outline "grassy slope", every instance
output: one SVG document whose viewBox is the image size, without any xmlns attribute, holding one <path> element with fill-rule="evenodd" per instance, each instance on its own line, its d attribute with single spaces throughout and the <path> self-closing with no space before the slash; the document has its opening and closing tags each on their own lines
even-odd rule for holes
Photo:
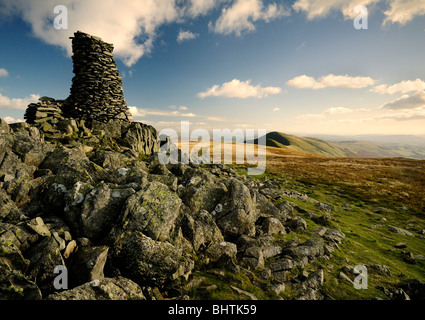
<svg viewBox="0 0 425 320">
<path fill-rule="evenodd" d="M 400 157 L 406 157 L 420 159 L 425 159 L 425 150 L 422 148 L 401 144 L 379 144 L 367 141 L 345 141 L 331 142 L 316 138 L 308 137 L 301 137 L 278 132 L 272 132 L 267 134 L 267 146 L 299 151 L 306 152 L 328 157 L 344 157 L 367 158 Z"/>
<path fill-rule="evenodd" d="M 325 276 L 324 291 L 329 298 L 340 299 L 368 299 L 372 297 L 389 298 L 377 286 L 390 288 L 404 279 L 417 278 L 425 281 L 425 261 L 418 259 L 416 264 L 408 263 L 404 258 L 403 251 L 411 252 L 415 255 L 425 255 L 425 239 L 419 237 L 419 231 L 425 228 L 425 161 L 406 159 L 373 159 L 329 158 L 281 147 L 267 147 L 267 172 L 261 176 L 253 176 L 254 179 L 272 179 L 281 183 L 282 188 L 306 193 L 311 198 L 331 204 L 335 208 L 327 225 L 339 228 L 345 233 L 346 237 L 338 250 L 334 251 L 331 260 L 319 260 L 312 264 L 310 268 L 324 268 Z M 231 289 L 232 285 L 254 294 L 260 299 L 270 299 L 274 294 L 262 291 L 252 283 L 261 282 L 258 270 L 251 275 L 226 273 L 221 276 L 209 272 L 201 266 L 193 274 L 205 278 L 202 288 L 194 289 L 189 296 L 196 299 L 243 299 Z M 378 274 L 369 270 L 369 290 L 356 290 L 350 282 L 339 279 L 338 274 L 347 265 L 357 266 L 364 264 L 384 264 L 391 270 L 391 276 Z M 281 237 L 282 243 L 297 237 L 302 241 L 312 237 L 314 228 L 321 225 L 307 214 L 299 213 L 307 221 L 308 229 L 304 232 L 290 233 Z M 312 204 L 288 198 L 278 201 L 289 200 L 305 210 L 320 215 L 320 211 Z M 391 225 L 409 230 L 415 235 L 411 237 L 389 232 L 385 225 Z M 292 286 L 288 284 L 280 297 L 291 300 L 294 296 Z M 246 168 L 240 164 L 234 167 L 242 174 L 246 174 Z M 395 248 L 396 243 L 403 242 L 408 246 L 404 249 Z M 295 274 L 301 270 L 292 270 Z M 370 227 L 378 224 L 376 228 Z"/>
</svg>

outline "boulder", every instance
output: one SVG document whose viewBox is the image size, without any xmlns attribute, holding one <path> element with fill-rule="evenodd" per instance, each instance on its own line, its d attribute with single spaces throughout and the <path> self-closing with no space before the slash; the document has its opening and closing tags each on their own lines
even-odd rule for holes
<svg viewBox="0 0 425 320">
<path fill-rule="evenodd" d="M 69 267 L 70 281 L 71 286 L 77 286 L 95 280 L 102 280 L 104 277 L 104 268 L 106 261 L 108 253 L 109 248 L 105 246 L 100 246 L 96 247 L 83 247 L 79 249 L 75 255 L 73 255 L 72 260 Z"/>
<path fill-rule="evenodd" d="M 242 235 L 255 236 L 255 222 L 257 218 L 255 203 L 252 198 L 249 189 L 242 183 L 236 179 L 230 178 L 228 186 L 228 191 L 221 201 L 222 207 L 221 212 L 217 212 L 216 219 L 217 224 L 221 230 L 225 238 L 229 240 L 235 240 Z"/>
<path fill-rule="evenodd" d="M 156 241 L 146 236 L 138 231 L 128 231 L 121 234 L 115 243 L 112 255 L 113 264 L 120 268 L 123 275 L 131 279 L 141 285 L 151 285 L 156 286 L 164 284 L 165 282 L 173 280 L 183 276 L 187 277 L 190 273 L 193 267 L 193 261 L 183 254 L 182 250 L 167 242 Z"/>
<path fill-rule="evenodd" d="M 196 212 L 187 213 L 183 218 L 181 226 L 184 237 L 188 239 L 191 242 L 194 249 L 196 251 L 207 248 L 210 244 L 217 243 L 224 241 L 224 239 L 219 228 L 218 228 L 211 215 L 211 214 L 206 211 L 200 211 Z"/>
<path fill-rule="evenodd" d="M 134 282 L 129 279 L 120 276 L 115 278 L 104 278 L 101 280 L 95 280 L 84 284 L 73 289 L 51 294 L 47 298 L 47 300 L 114 300 L 146 300 L 141 288 Z"/>
<path fill-rule="evenodd" d="M 410 232 L 404 229 L 397 227 L 389 225 L 387 225 L 388 230 L 394 233 L 395 233 L 407 236 L 412 236 L 414 235 Z"/>
<path fill-rule="evenodd" d="M 301 262 L 305 258 L 310 262 L 315 260 L 316 258 L 324 256 L 324 246 L 325 244 L 323 239 L 319 238 L 311 238 L 304 243 L 299 245 L 295 247 L 284 249 L 283 253 L 289 255 L 295 259 L 296 261 Z"/>
<path fill-rule="evenodd" d="M 20 271 L 7 269 L 3 269 L 0 260 L 0 299 L 3 300 L 42 300 L 42 295 L 40 290 L 36 284 L 23 275 Z"/>
<path fill-rule="evenodd" d="M 424 300 L 425 298 L 425 281 L 423 281 L 419 279 L 407 279 L 398 284 L 398 287 L 402 289 L 407 293 L 411 300 Z"/>
<path fill-rule="evenodd" d="M 121 137 L 120 144 L 124 146 L 129 148 L 134 151 L 138 154 L 150 155 L 158 152 L 160 148 L 160 143 L 158 133 L 154 127 L 137 122 L 133 122 L 128 128 L 126 132 L 123 132 Z"/>
<path fill-rule="evenodd" d="M 8 124 L 9 123 L 6 123 L 1 117 L 0 119 L 0 134 L 10 133 L 8 132 L 10 132 L 10 128 Z"/>
<path fill-rule="evenodd" d="M 165 185 L 159 182 L 153 181 L 147 185 L 144 189 L 134 194 L 128 198 L 124 207 L 122 216 L 120 220 L 122 224 L 127 224 L 129 229 L 139 231 L 152 238 L 153 240 L 164 241 L 169 238 L 171 230 L 174 228 L 176 220 L 180 214 L 181 199 Z"/>
<path fill-rule="evenodd" d="M 81 205 L 71 206 L 69 208 L 65 215 L 67 221 L 78 221 L 78 225 L 74 223 L 74 227 L 79 229 L 75 230 L 78 236 L 86 237 L 94 242 L 98 241 L 108 234 L 117 221 L 122 208 L 129 197 L 136 193 L 132 188 L 116 189 L 111 189 L 106 183 L 102 183 L 85 195 L 81 194 L 79 196 L 83 198 Z"/>
<path fill-rule="evenodd" d="M 277 218 L 270 217 L 263 220 L 262 224 L 262 228 L 263 232 L 267 235 L 282 234 L 286 234 L 285 228 L 282 224 Z"/>
<path fill-rule="evenodd" d="M 258 268 L 263 268 L 264 266 L 264 257 L 261 248 L 257 247 L 250 247 L 244 251 L 243 255 L 240 260 L 241 265 L 245 267 L 250 270 L 254 270 Z"/>
<path fill-rule="evenodd" d="M 59 244 L 51 237 L 47 237 L 35 245 L 25 252 L 25 258 L 30 259 L 30 265 L 27 274 L 30 279 L 34 279 L 43 294 L 48 294 L 55 291 L 54 284 L 54 280 L 57 275 L 53 272 L 56 266 L 64 266 L 65 264 L 59 250 Z"/>
</svg>

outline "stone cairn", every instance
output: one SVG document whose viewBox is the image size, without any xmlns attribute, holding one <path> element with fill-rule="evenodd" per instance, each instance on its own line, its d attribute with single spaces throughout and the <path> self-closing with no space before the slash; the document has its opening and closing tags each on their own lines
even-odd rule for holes
<svg viewBox="0 0 425 320">
<path fill-rule="evenodd" d="M 71 118 L 79 118 L 88 121 L 95 120 L 106 123 L 111 119 L 118 119 L 129 122 L 134 121 L 125 101 L 122 86 L 122 79 L 119 74 L 113 55 L 113 45 L 105 42 L 100 38 L 81 32 L 76 32 L 72 38 L 74 73 L 75 75 L 72 81 L 71 92 L 64 105 L 63 110 L 65 116 Z"/>
<path fill-rule="evenodd" d="M 27 123 L 34 124 L 38 123 L 53 122 L 53 123 L 64 119 L 62 109 L 64 102 L 63 100 L 56 100 L 52 98 L 46 97 L 41 97 L 39 103 L 31 103 L 28 107 L 24 115 L 24 119 L 26 119 Z"/>
</svg>

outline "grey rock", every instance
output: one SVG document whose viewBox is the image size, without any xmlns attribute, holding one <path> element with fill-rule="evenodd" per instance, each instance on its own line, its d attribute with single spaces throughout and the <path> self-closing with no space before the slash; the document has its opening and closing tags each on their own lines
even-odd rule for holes
<svg viewBox="0 0 425 320">
<path fill-rule="evenodd" d="M 412 236 L 414 235 L 410 232 L 404 229 L 389 225 L 387 225 L 388 230 L 394 233 L 395 233 L 407 236 Z"/>
<path fill-rule="evenodd" d="M 272 263 L 268 266 L 272 272 L 283 271 L 287 271 L 293 269 L 295 266 L 294 261 L 288 258 L 283 258 L 278 260 L 277 261 Z"/>
<path fill-rule="evenodd" d="M 51 232 L 50 231 L 44 223 L 43 219 L 41 217 L 37 217 L 37 218 L 31 220 L 27 223 L 28 227 L 29 227 L 41 236 L 45 237 L 49 237 L 51 236 Z"/>
<path fill-rule="evenodd" d="M 242 258 L 240 260 L 241 265 L 249 269 L 250 270 L 255 270 L 255 269 L 264 267 L 264 258 L 262 250 L 258 247 L 251 247 L 247 249 L 246 249 L 244 253 Z"/>
<path fill-rule="evenodd" d="M 219 243 L 225 240 L 223 237 L 220 230 L 215 223 L 210 213 L 206 211 L 199 211 L 186 214 L 182 221 L 182 228 L 183 234 L 192 244 L 195 251 L 197 251 L 203 248 L 207 248 L 210 244 L 215 243 Z"/>
<path fill-rule="evenodd" d="M 236 257 L 237 252 L 237 248 L 235 244 L 230 242 L 229 242 L 224 241 L 219 243 L 215 243 L 209 246 L 205 253 L 207 257 L 208 257 L 213 260 L 217 260 L 222 254 L 226 254 L 230 256 L 231 257 Z"/>
<path fill-rule="evenodd" d="M 42 300 L 42 294 L 40 290 L 34 282 L 30 280 L 26 277 L 20 272 L 16 270 L 12 270 L 2 267 L 0 259 L 0 294 L 1 300 Z"/>
<path fill-rule="evenodd" d="M 424 300 L 425 298 L 425 282 L 419 279 L 407 279 L 398 284 L 398 287 L 402 289 L 407 293 L 411 300 Z"/>
<path fill-rule="evenodd" d="M 182 276 L 187 277 L 193 268 L 193 262 L 183 254 L 182 250 L 167 242 L 156 241 L 138 232 L 127 231 L 121 234 L 116 243 L 112 254 L 113 264 L 120 268 L 122 274 L 139 284 L 144 285 L 148 284 L 157 286 L 162 284 L 167 281 L 174 280 Z"/>
<path fill-rule="evenodd" d="M 176 221 L 180 214 L 181 199 L 164 184 L 155 181 L 150 183 L 142 190 L 133 195 L 128 198 L 124 208 L 124 213 L 120 219 L 122 224 L 126 224 L 129 228 L 142 232 L 154 240 L 164 241 L 169 238 L 171 229 L 173 229 Z"/>
<path fill-rule="evenodd" d="M 55 293 L 48 296 L 46 300 L 120 300 L 146 300 L 142 290 L 139 285 L 129 279 L 122 277 L 118 277 L 116 278 L 105 278 L 100 281 L 95 281 L 86 283 L 71 290 L 67 290 L 59 293 Z"/>
<path fill-rule="evenodd" d="M 245 234 L 246 235 L 251 236 L 255 235 L 255 223 L 257 215 L 254 201 L 251 197 L 249 189 L 244 184 L 233 178 L 229 180 L 228 190 L 230 191 L 224 196 L 221 202 L 223 206 L 223 210 L 217 214 L 216 222 L 222 232 L 225 239 L 236 239 L 240 236 Z"/>
<path fill-rule="evenodd" d="M 264 233 L 268 235 L 281 234 L 286 234 L 285 228 L 280 221 L 276 218 L 272 217 L 268 217 L 263 221 L 262 225 L 262 229 Z"/>
<path fill-rule="evenodd" d="M 43 294 L 48 294 L 53 292 L 56 290 L 53 286 L 55 277 L 57 276 L 53 271 L 56 266 L 64 266 L 65 264 L 59 250 L 59 244 L 51 237 L 47 237 L 35 245 L 25 252 L 25 258 L 30 259 L 30 266 L 26 274 L 31 278 L 29 279 L 34 279 Z"/>
<path fill-rule="evenodd" d="M 76 254 L 72 256 L 72 261 L 69 268 L 70 282 L 72 286 L 77 286 L 95 280 L 102 280 L 104 277 L 104 268 L 106 261 L 108 253 L 109 248 L 105 246 L 98 247 L 84 247 L 80 248 Z"/>
</svg>

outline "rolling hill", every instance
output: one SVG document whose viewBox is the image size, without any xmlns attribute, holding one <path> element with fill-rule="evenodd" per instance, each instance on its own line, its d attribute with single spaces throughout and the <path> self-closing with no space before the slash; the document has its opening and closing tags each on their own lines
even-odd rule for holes
<svg viewBox="0 0 425 320">
<path fill-rule="evenodd" d="M 403 144 L 383 144 L 370 141 L 328 141 L 313 137 L 303 137 L 277 132 L 271 132 L 266 135 L 266 146 L 281 148 L 289 150 L 305 152 L 328 157 L 341 157 L 364 158 L 384 158 L 401 157 L 419 159 L 425 159 L 425 148 L 418 146 Z M 258 138 L 253 142 L 258 145 Z"/>
</svg>

